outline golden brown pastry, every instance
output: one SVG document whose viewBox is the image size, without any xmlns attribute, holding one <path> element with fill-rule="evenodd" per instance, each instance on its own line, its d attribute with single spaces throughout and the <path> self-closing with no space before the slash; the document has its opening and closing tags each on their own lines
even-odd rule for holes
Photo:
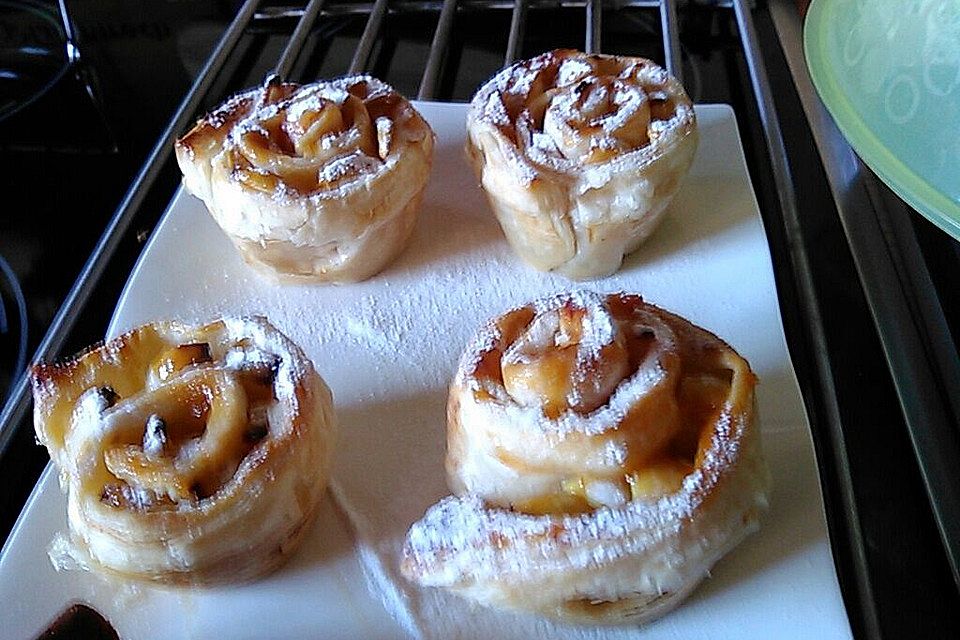
<svg viewBox="0 0 960 640">
<path fill-rule="evenodd" d="M 249 264 L 283 281 L 356 282 L 378 273 L 403 250 L 412 232 L 431 167 L 434 137 L 430 127 L 410 103 L 388 85 L 368 76 L 352 76 L 302 86 L 270 80 L 262 87 L 236 96 L 202 119 L 176 143 L 176 155 L 188 190 L 201 199 Z"/>
<path fill-rule="evenodd" d="M 335 427 L 331 392 L 301 350 L 263 318 L 227 319 L 196 328 L 163 321 L 142 326 L 60 364 L 39 363 L 33 370 L 36 434 L 50 452 L 67 495 L 70 539 L 92 566 L 127 576 L 172 583 L 203 583 L 249 579 L 274 569 L 291 554 L 317 510 L 328 480 Z"/>
<path fill-rule="evenodd" d="M 618 269 L 625 254 L 632 252 L 652 233 L 693 160 L 697 144 L 697 129 L 693 106 L 678 81 L 647 59 L 586 54 L 571 50 L 556 50 L 509 66 L 482 86 L 473 99 L 467 120 L 468 154 L 505 234 L 516 253 L 536 269 L 557 272 L 578 280 L 609 275 Z"/>
<path fill-rule="evenodd" d="M 747 362 L 716 336 L 633 295 L 577 292 L 542 300 L 506 313 L 486 326 L 467 348 L 449 393 L 447 467 L 449 483 L 455 494 L 434 505 L 408 532 L 401 567 L 405 576 L 425 586 L 443 586 L 480 603 L 535 612 L 590 623 L 639 623 L 657 617 L 678 604 L 705 576 L 716 561 L 757 527 L 759 514 L 767 505 L 767 475 L 761 454 L 753 391 L 756 379 Z"/>
</svg>

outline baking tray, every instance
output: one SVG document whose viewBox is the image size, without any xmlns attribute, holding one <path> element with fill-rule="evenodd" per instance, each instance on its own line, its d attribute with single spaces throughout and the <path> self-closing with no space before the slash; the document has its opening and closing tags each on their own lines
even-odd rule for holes
<svg viewBox="0 0 960 640">
<path fill-rule="evenodd" d="M 696 160 L 661 227 L 616 275 L 581 285 L 527 268 L 509 249 L 463 156 L 465 105 L 417 103 L 438 136 L 434 168 L 415 235 L 399 260 L 370 281 L 342 286 L 274 285 L 247 268 L 197 199 L 178 191 L 130 278 L 108 330 L 110 337 L 144 322 L 167 317 L 195 323 L 226 314 L 264 314 L 302 346 L 333 390 L 342 429 L 331 489 L 299 552 L 277 573 L 249 584 L 209 588 L 159 588 L 78 571 L 56 572 L 46 554 L 50 542 L 65 529 L 65 500 L 49 467 L 43 475 L 0 555 L 0 598 L 6 603 L 5 634 L 31 638 L 72 602 L 89 602 L 127 638 L 281 638 L 532 637 L 585 638 L 847 638 L 851 635 L 833 565 L 808 421 L 785 345 L 769 251 L 731 108 L 721 105 L 697 106 L 701 140 Z M 396 575 L 397 552 L 407 527 L 446 492 L 443 469 L 446 389 L 464 344 L 487 319 L 523 302 L 578 286 L 598 291 L 634 291 L 720 335 L 748 359 L 760 378 L 758 397 L 764 444 L 775 487 L 761 529 L 719 563 L 708 580 L 677 610 L 645 628 L 558 627 L 538 618 L 475 608 L 444 592 L 414 588 Z"/>
</svg>

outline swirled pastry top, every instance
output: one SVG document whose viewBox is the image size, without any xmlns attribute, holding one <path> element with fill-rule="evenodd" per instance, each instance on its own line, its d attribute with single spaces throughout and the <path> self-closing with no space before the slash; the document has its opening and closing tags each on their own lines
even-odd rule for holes
<svg viewBox="0 0 960 640">
<path fill-rule="evenodd" d="M 506 313 L 481 331 L 465 352 L 451 389 L 448 410 L 447 473 L 455 495 L 433 506 L 408 534 L 402 566 L 404 574 L 426 585 L 448 587 L 483 603 L 537 611 L 584 621 L 624 622 L 650 619 L 678 603 L 721 556 L 757 526 L 758 513 L 766 506 L 766 481 L 753 405 L 755 378 L 746 361 L 714 335 L 633 295 L 579 292 L 548 298 Z"/>
<path fill-rule="evenodd" d="M 432 162 L 433 132 L 411 104 L 387 85 L 369 76 L 353 76 L 301 86 L 270 80 L 262 87 L 236 96 L 203 119 L 175 145 L 186 188 L 203 200 L 209 211 L 249 264 L 276 279 L 312 282 L 362 281 L 380 271 L 402 251 L 411 235 Z"/>
<path fill-rule="evenodd" d="M 396 162 L 402 146 L 432 137 L 429 127 L 405 99 L 384 83 L 370 76 L 350 76 L 330 81 L 304 86 L 272 80 L 260 88 L 237 95 L 199 121 L 176 145 L 178 157 L 194 162 L 221 162 L 228 167 L 231 179 L 276 198 L 307 196 L 318 198 L 336 198 L 339 190 L 358 180 L 370 180 Z"/>
<path fill-rule="evenodd" d="M 514 64 L 493 77 L 475 94 L 467 120 L 467 153 L 508 241 L 517 254 L 537 270 L 558 272 L 576 280 L 611 275 L 620 266 L 625 255 L 635 250 L 655 229 L 693 161 L 698 140 L 694 109 L 679 83 L 664 70 L 647 59 L 585 54 L 569 50 L 557 50 Z"/>
<path fill-rule="evenodd" d="M 532 182 L 542 173 L 584 175 L 593 181 L 603 180 L 604 167 L 612 163 L 641 165 L 654 161 L 667 148 L 695 132 L 695 117 L 692 104 L 680 84 L 662 68 L 647 59 L 582 53 L 572 50 L 556 50 L 511 65 L 492 78 L 474 96 L 469 119 L 493 127 L 502 137 L 502 149 L 525 181 Z"/>
<path fill-rule="evenodd" d="M 709 437 L 725 411 L 751 412 L 754 377 L 745 361 L 715 337 L 633 296 L 576 292 L 544 300 L 504 314 L 468 348 L 454 383 L 455 419 L 472 445 L 484 440 L 494 448 L 452 446 L 448 463 L 455 485 L 501 505 L 525 511 L 584 511 L 603 505 L 619 506 L 639 495 L 674 490 L 697 463 L 702 437 Z M 533 471 L 526 481 L 511 481 L 492 470 L 499 465 L 520 476 Z"/>
<path fill-rule="evenodd" d="M 330 392 L 299 349 L 263 318 L 231 318 L 194 328 L 166 321 L 143 326 L 62 363 L 39 363 L 33 370 L 36 433 L 41 443 L 47 446 L 68 494 L 68 518 L 73 535 L 92 561 L 120 573 L 164 581 L 201 581 L 248 578 L 274 567 L 299 538 L 304 522 L 314 513 L 325 486 L 335 424 Z"/>
</svg>

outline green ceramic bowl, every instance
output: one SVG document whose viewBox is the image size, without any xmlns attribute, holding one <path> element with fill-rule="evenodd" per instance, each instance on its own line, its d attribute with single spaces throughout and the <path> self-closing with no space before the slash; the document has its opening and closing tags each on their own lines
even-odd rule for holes
<svg viewBox="0 0 960 640">
<path fill-rule="evenodd" d="M 810 5 L 804 29 L 806 58 L 814 84 L 844 136 L 867 165 L 906 202 L 955 238 L 960 240 L 960 0 L 816 0 Z"/>
</svg>

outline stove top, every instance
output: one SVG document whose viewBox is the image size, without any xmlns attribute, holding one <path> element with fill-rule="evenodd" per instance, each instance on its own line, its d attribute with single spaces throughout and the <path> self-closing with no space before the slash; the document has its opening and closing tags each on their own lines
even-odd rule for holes
<svg viewBox="0 0 960 640">
<path fill-rule="evenodd" d="M 888 366 L 826 178 L 766 5 L 795 7 L 791 1 L 760 3 L 755 17 L 784 133 L 801 218 L 792 238 L 786 234 L 766 146 L 764 124 L 751 92 L 749 68 L 731 12 L 701 0 L 680 3 L 684 77 L 697 102 L 729 102 L 735 110 L 775 261 L 784 322 L 814 428 L 838 570 L 857 633 L 875 637 L 866 612 L 857 628 L 858 608 L 880 610 L 878 625 L 891 636 L 949 637 L 960 625 L 960 609 L 906 430 Z M 14 277 L 0 280 L 0 395 L 19 365 L 24 328 L 31 355 L 119 202 L 235 11 L 238 2 L 102 0 L 98 3 L 67 1 L 81 58 L 29 107 L 0 121 L 0 174 L 12 188 L 9 205 L 0 209 L 0 255 Z M 437 99 L 463 101 L 502 64 L 511 22 L 510 2 L 500 2 L 501 11 L 480 10 L 481 0 L 459 0 L 464 9 L 456 18 L 437 85 Z M 442 1 L 392 0 L 380 34 L 366 68 L 411 96 L 416 95 Z M 61 353 L 68 354 L 101 338 L 126 278 L 180 177 L 167 167 L 138 214 Z M 330 1 L 294 71 L 298 79 L 345 74 L 364 31 L 371 3 Z M 272 67 L 296 22 L 284 5 L 264 2 L 256 25 L 245 34 L 209 98 L 215 102 L 231 92 L 260 82 Z M 25 423 L 0 467 L 0 539 L 4 538 L 47 459 Z M 530 1 L 527 34 L 517 53 L 523 57 L 557 46 L 577 46 L 582 42 L 584 1 Z M 657 10 L 643 7 L 627 10 L 612 2 L 604 4 L 604 51 L 664 58 Z M 922 221 L 907 217 L 914 224 L 942 304 L 955 340 L 960 333 L 960 294 L 951 275 L 960 267 L 960 249 Z M 821 344 L 809 337 L 792 253 L 796 242 L 806 247 L 811 287 L 824 314 Z M 817 371 L 818 350 L 828 351 L 832 366 L 826 373 Z M 816 393 L 834 394 L 834 407 L 817 406 Z M 57 2 L 33 0 L 55 17 Z M 3 11 L 9 0 L 0 0 L 0 34 L 4 31 Z M 24 315 L 14 285 L 18 281 L 25 303 Z M 843 432 L 833 432 L 832 420 L 844 424 Z M 43 38 L 62 33 L 49 25 Z"/>
<path fill-rule="evenodd" d="M 6 260 L 0 255 L 0 402 L 5 398 L 13 378 L 21 373 L 24 369 L 28 355 L 27 351 L 28 335 L 27 305 L 17 277 Z"/>
<path fill-rule="evenodd" d="M 50 89 L 67 72 L 70 65 L 67 55 L 65 34 L 57 7 L 34 0 L 22 0 L 18 2 L 0 0 L 0 33 L 4 35 L 0 52 L 0 121 L 28 107 Z"/>
<path fill-rule="evenodd" d="M 33 354 L 66 295 L 158 136 L 231 16 L 231 3 L 207 2 L 103 0 L 95 3 L 72 0 L 0 0 L 0 168 L 5 199 L 0 211 L 0 400 L 5 400 L 12 380 Z M 42 447 L 37 447 L 28 423 L 14 434 L 0 467 L 0 540 L 4 539 L 48 458 Z M 121 289 L 160 208 L 149 218 L 136 224 L 118 254 L 119 265 L 101 287 L 64 349 L 64 356 L 100 339 Z M 72 30 L 64 29 L 60 4 L 66 8 Z M 74 33 L 74 55 L 69 55 L 66 33 Z M 166 181 L 167 196 L 176 183 L 175 175 Z"/>
<path fill-rule="evenodd" d="M 0 0 L 0 172 L 9 188 L 0 218 L 0 310 L 0 397 L 5 397 L 11 377 L 23 367 L 23 340 L 27 340 L 27 352 L 31 355 L 152 145 L 189 85 L 192 77 L 229 19 L 230 4 L 175 1 L 149 3 L 109 0 L 93 3 L 70 0 Z M 102 326 L 86 332 L 92 337 L 102 333 Z"/>
</svg>

